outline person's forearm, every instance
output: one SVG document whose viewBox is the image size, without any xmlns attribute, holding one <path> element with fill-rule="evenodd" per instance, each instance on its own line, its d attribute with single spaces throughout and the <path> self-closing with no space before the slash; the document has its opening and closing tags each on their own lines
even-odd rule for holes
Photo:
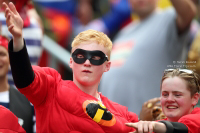
<svg viewBox="0 0 200 133">
<path fill-rule="evenodd" d="M 165 125 L 165 124 L 157 122 L 155 123 L 154 132 L 159 133 L 166 133 L 167 129 Z"/>
<path fill-rule="evenodd" d="M 24 41 L 22 36 L 20 37 L 16 37 L 18 38 L 13 37 L 13 45 L 14 43 L 13 47 L 13 51 L 16 52 L 21 51 L 19 50 L 23 49 L 24 45 Z"/>
<path fill-rule="evenodd" d="M 22 49 L 17 52 L 14 51 L 13 43 L 14 43 L 12 39 L 9 43 L 9 48 L 8 46 L 9 51 L 9 55 L 10 63 L 11 68 L 14 81 L 15 84 L 17 88 L 24 88 L 31 84 L 33 82 L 34 78 L 34 74 L 29 58 L 24 40 L 23 41 L 23 45 Z"/>
<path fill-rule="evenodd" d="M 177 122 L 163 121 L 158 121 L 161 123 L 165 125 L 166 132 L 164 133 L 180 133 L 178 132 L 183 133 L 188 133 L 188 129 L 186 125 L 182 123 Z"/>
<path fill-rule="evenodd" d="M 176 17 L 179 17 L 179 21 L 182 21 L 178 23 L 180 25 L 177 25 L 181 27 L 179 28 L 183 28 L 183 29 L 188 26 L 189 26 L 190 23 L 196 14 L 197 10 L 193 2 L 191 1 L 193 0 L 171 0 L 172 3 L 176 11 L 178 16 Z"/>
</svg>

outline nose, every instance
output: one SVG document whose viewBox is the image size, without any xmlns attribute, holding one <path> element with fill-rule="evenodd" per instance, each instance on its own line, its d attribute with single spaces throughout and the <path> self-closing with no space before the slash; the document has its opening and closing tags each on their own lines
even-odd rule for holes
<svg viewBox="0 0 200 133">
<path fill-rule="evenodd" d="M 84 62 L 84 66 L 91 66 L 91 64 L 89 60 L 88 59 Z"/>
<path fill-rule="evenodd" d="M 167 97 L 167 102 L 174 102 L 175 100 L 173 95 L 172 94 L 168 94 L 170 95 Z"/>
</svg>

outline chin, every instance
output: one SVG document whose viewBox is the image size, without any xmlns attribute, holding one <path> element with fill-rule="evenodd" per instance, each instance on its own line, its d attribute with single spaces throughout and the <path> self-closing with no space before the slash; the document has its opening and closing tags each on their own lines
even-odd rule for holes
<svg viewBox="0 0 200 133">
<path fill-rule="evenodd" d="M 92 81 L 91 81 L 87 79 L 85 80 L 81 80 L 80 83 L 84 86 L 88 86 L 92 85 Z"/>
<path fill-rule="evenodd" d="M 171 118 L 175 117 L 175 115 L 170 113 L 165 115 L 169 118 Z"/>
<path fill-rule="evenodd" d="M 176 115 L 179 113 L 168 113 L 167 112 L 166 117 L 172 119 L 176 119 L 180 116 Z"/>
</svg>

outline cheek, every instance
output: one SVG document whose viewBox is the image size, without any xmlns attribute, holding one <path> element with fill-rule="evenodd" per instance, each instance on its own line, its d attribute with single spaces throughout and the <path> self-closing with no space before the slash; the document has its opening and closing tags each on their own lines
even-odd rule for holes
<svg viewBox="0 0 200 133">
<path fill-rule="evenodd" d="M 9 57 L 7 56 L 3 56 L 5 57 L 1 57 L 2 61 L 6 64 L 9 64 Z"/>
<path fill-rule="evenodd" d="M 96 73 L 102 73 L 103 67 L 99 66 L 94 66 L 93 69 Z"/>
<path fill-rule="evenodd" d="M 77 64 L 73 62 L 72 65 L 73 74 L 74 73 L 76 73 L 80 71 L 80 67 L 79 64 Z"/>
<path fill-rule="evenodd" d="M 103 73 L 105 68 L 102 66 L 97 66 L 93 67 L 93 70 L 98 77 L 100 74 L 100 77 Z"/>
<path fill-rule="evenodd" d="M 186 103 L 187 100 L 183 98 L 180 98 L 176 99 L 177 104 L 180 106 L 186 107 L 184 106 L 187 105 L 187 101 Z"/>
<path fill-rule="evenodd" d="M 161 106 L 164 106 L 166 102 L 166 99 L 161 97 L 161 101 L 159 102 L 161 102 Z"/>
</svg>

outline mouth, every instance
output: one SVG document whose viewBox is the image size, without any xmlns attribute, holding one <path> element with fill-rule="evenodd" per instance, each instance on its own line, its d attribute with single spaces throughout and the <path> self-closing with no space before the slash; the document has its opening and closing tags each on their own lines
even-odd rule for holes
<svg viewBox="0 0 200 133">
<path fill-rule="evenodd" d="M 88 70 L 84 70 L 81 72 L 88 73 L 92 73 L 92 72 Z"/>
<path fill-rule="evenodd" d="M 173 110 L 178 108 L 178 107 L 173 105 L 169 105 L 165 107 L 168 109 Z"/>
</svg>

